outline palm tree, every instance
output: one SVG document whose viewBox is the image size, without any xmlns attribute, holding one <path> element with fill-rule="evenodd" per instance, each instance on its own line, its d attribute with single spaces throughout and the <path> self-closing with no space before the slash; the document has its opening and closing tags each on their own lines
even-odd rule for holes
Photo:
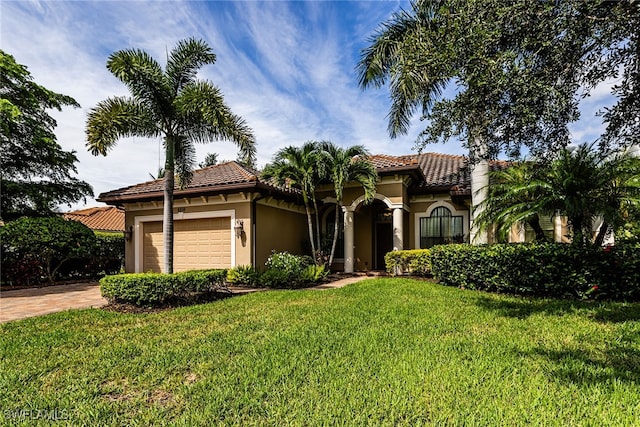
<svg viewBox="0 0 640 427">
<path fill-rule="evenodd" d="M 302 147 L 289 146 L 282 149 L 277 152 L 272 163 L 266 165 L 262 173 L 263 177 L 267 179 L 273 179 L 276 184 L 283 186 L 292 186 L 300 189 L 304 204 L 308 222 L 308 230 L 312 251 L 312 255 L 315 261 L 319 262 L 319 235 L 317 243 L 314 237 L 313 225 L 310 202 L 314 207 L 317 218 L 317 203 L 315 197 L 315 191 L 316 187 L 320 181 L 320 171 L 318 145 L 316 142 L 310 141 L 302 145 Z M 315 228 L 319 228 L 317 220 Z"/>
<path fill-rule="evenodd" d="M 184 188 L 189 183 L 195 160 L 194 142 L 204 143 L 216 140 L 227 140 L 236 143 L 244 157 L 251 161 L 255 160 L 255 139 L 252 131 L 241 117 L 235 115 L 225 103 L 220 89 L 210 82 L 196 79 L 197 72 L 203 65 L 214 64 L 216 57 L 212 50 L 204 41 L 191 38 L 178 42 L 176 46 L 168 55 L 166 66 L 164 70 L 150 55 L 141 50 L 128 49 L 115 52 L 108 58 L 107 69 L 128 87 L 131 97 L 112 97 L 101 102 L 88 113 L 86 132 L 88 149 L 94 155 L 106 155 L 115 145 L 120 138 L 134 136 L 152 138 L 162 136 L 165 151 L 164 202 L 163 232 L 164 236 L 164 272 L 173 273 L 173 195 L 176 175 L 180 187 Z"/>
<path fill-rule="evenodd" d="M 509 165 L 507 168 L 490 171 L 490 185 L 488 189 L 488 196 L 481 204 L 482 211 L 476 218 L 478 227 L 485 230 L 495 226 L 496 233 L 503 239 L 509 234 L 513 225 L 526 223 L 534 230 L 537 241 L 544 241 L 548 240 L 540 224 L 540 215 L 552 216 L 554 212 L 544 212 L 532 211 L 532 206 L 538 195 L 530 184 L 536 177 L 539 167 L 535 162 L 522 162 Z"/>
<path fill-rule="evenodd" d="M 640 165 L 638 159 L 625 152 L 608 155 L 594 150 L 593 146 L 585 144 L 573 149 L 561 149 L 554 159 L 548 163 L 538 165 L 516 166 L 514 171 L 504 171 L 499 177 L 510 176 L 514 179 L 499 182 L 496 189 L 491 189 L 491 194 L 498 196 L 487 201 L 483 223 L 486 225 L 492 222 L 510 224 L 520 221 L 530 221 L 538 215 L 548 215 L 557 214 L 566 216 L 572 232 L 572 243 L 579 245 L 592 244 L 600 246 L 608 234 L 625 222 L 624 212 L 640 205 Z M 594 223 L 599 217 L 603 221 L 598 234 L 593 241 L 591 235 Z"/>
<path fill-rule="evenodd" d="M 443 93 L 446 87 L 456 79 L 464 78 L 468 61 L 457 51 L 451 48 L 451 40 L 443 36 L 441 11 L 447 6 L 447 1 L 412 1 L 410 11 L 400 10 L 384 23 L 371 39 L 371 45 L 364 49 L 357 68 L 359 76 L 359 85 L 364 89 L 371 87 L 381 88 L 388 84 L 392 104 L 388 116 L 388 132 L 392 138 L 408 133 L 412 118 L 419 109 L 425 117 L 438 101 L 443 100 Z M 482 117 L 467 115 L 462 126 L 467 128 L 469 152 L 471 160 L 472 207 L 480 214 L 482 201 L 486 199 L 488 184 L 488 150 L 482 139 L 485 124 Z M 477 233 L 476 227 L 472 224 L 473 241 L 484 244 L 487 238 Z"/>
<path fill-rule="evenodd" d="M 331 266 L 334 258 L 339 229 L 339 221 L 340 207 L 343 201 L 343 193 L 345 186 L 348 182 L 355 182 L 361 185 L 364 190 L 364 202 L 369 204 L 374 198 L 378 175 L 374 166 L 368 158 L 369 152 L 361 145 L 352 146 L 346 149 L 335 145 L 330 142 L 322 142 L 319 147 L 321 159 L 322 169 L 325 173 L 326 178 L 333 183 L 336 198 L 335 216 L 332 245 L 328 265 Z"/>
</svg>

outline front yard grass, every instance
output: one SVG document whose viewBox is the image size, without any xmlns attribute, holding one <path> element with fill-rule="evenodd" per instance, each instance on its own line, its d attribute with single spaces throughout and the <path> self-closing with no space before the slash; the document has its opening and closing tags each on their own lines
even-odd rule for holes
<svg viewBox="0 0 640 427">
<path fill-rule="evenodd" d="M 326 291 L 271 291 L 147 315 L 121 314 L 94 309 L 77 310 L 0 325 L 0 423 L 22 422 L 31 426 L 35 421 L 14 416 L 22 409 L 60 415 L 73 425 L 415 425 L 426 424 L 491 425 L 640 425 L 640 304 L 604 303 L 527 299 L 459 290 L 424 281 L 385 278 L 365 281 L 341 289 Z"/>
</svg>

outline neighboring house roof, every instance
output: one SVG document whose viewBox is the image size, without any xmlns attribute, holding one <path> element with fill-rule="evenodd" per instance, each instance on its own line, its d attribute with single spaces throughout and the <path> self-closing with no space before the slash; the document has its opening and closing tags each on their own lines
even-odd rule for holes
<svg viewBox="0 0 640 427">
<path fill-rule="evenodd" d="M 403 156 L 379 155 L 372 155 L 370 159 L 380 174 L 389 174 L 403 172 L 411 174 L 415 180 L 411 192 L 424 193 L 438 191 L 448 191 L 457 196 L 470 196 L 470 176 L 467 158 L 463 156 L 435 153 L 423 153 Z M 194 171 L 192 180 L 186 189 L 175 188 L 174 197 L 234 192 L 256 189 L 290 197 L 297 197 L 298 191 L 294 188 L 278 186 L 273 181 L 261 179 L 259 172 L 234 161 L 230 161 Z M 97 200 L 112 204 L 118 204 L 130 201 L 159 200 L 163 198 L 163 179 L 156 180 L 118 189 L 100 194 Z M 505 162 L 493 161 L 490 168 L 504 167 Z"/>
<path fill-rule="evenodd" d="M 255 189 L 270 192 L 278 193 L 284 196 L 297 197 L 297 190 L 278 186 L 268 180 L 261 179 L 258 172 L 234 161 L 230 161 L 193 171 L 193 177 L 187 188 L 181 189 L 176 185 L 174 189 L 174 197 L 203 195 L 214 193 L 221 193 Z M 97 200 L 109 203 L 159 199 L 163 198 L 163 178 L 115 190 L 100 194 Z"/>
<path fill-rule="evenodd" d="M 70 220 L 79 221 L 91 229 L 101 231 L 124 231 L 125 225 L 125 215 L 124 210 L 111 206 L 105 207 L 95 207 L 83 209 L 62 214 L 64 218 Z"/>
</svg>

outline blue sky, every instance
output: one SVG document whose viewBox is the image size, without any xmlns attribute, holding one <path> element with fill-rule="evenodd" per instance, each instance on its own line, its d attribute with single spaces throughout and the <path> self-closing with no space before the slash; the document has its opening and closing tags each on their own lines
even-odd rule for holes
<svg viewBox="0 0 640 427">
<path fill-rule="evenodd" d="M 233 111 L 245 118 L 256 134 L 259 167 L 269 161 L 277 150 L 288 145 L 298 145 L 308 140 L 328 140 L 341 145 L 364 144 L 372 153 L 407 154 L 413 152 L 414 141 L 423 124 L 416 118 L 410 134 L 391 141 L 386 130 L 386 116 L 389 106 L 388 91 L 371 89 L 364 92 L 358 88 L 355 69 L 361 50 L 375 29 L 395 11 L 408 5 L 407 1 L 122 1 L 1 1 L 0 6 L 0 47 L 28 67 L 37 82 L 52 90 L 74 97 L 83 107 L 56 112 L 58 141 L 65 150 L 76 150 L 79 159 L 78 176 L 93 186 L 95 194 L 149 180 L 149 173 L 156 174 L 162 155 L 158 140 L 134 139 L 121 140 L 107 157 L 93 157 L 85 149 L 84 127 L 87 111 L 99 101 L 111 96 L 127 95 L 126 88 L 105 69 L 109 53 L 126 48 L 141 48 L 161 61 L 178 40 L 194 36 L 208 41 L 217 56 L 216 64 L 203 68 L 199 77 L 210 80 L 220 87 Z M 583 119 L 571 127 L 577 142 L 592 140 L 602 131 L 600 121 L 594 117 L 595 111 L 610 101 L 607 85 L 602 85 L 583 104 Z M 198 159 L 202 160 L 208 152 L 219 153 L 219 160 L 235 160 L 236 150 L 232 143 L 215 142 L 197 147 Z M 452 141 L 446 144 L 429 147 L 424 151 L 463 154 L 460 142 Z M 93 200 L 87 200 L 87 206 L 99 205 Z"/>
</svg>

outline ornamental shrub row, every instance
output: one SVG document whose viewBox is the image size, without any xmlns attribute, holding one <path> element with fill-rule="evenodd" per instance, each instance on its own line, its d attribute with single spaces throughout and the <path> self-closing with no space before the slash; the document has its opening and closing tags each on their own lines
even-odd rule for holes
<svg viewBox="0 0 640 427">
<path fill-rule="evenodd" d="M 100 280 L 101 293 L 108 301 L 118 303 L 128 303 L 140 306 L 157 306 L 177 301 L 193 299 L 199 295 L 206 294 L 229 293 L 225 283 L 227 271 L 219 269 L 213 270 L 196 270 L 170 274 L 158 273 L 141 273 L 106 276 Z"/>
<path fill-rule="evenodd" d="M 393 251 L 386 254 L 385 259 L 386 271 L 392 275 L 401 275 L 405 274 L 419 276 L 427 276 L 431 274 L 431 264 L 430 249 L 417 249 L 415 250 L 409 250 Z"/>
<path fill-rule="evenodd" d="M 580 247 L 572 245 L 553 243 L 529 243 L 525 244 L 499 244 L 479 246 L 465 244 L 437 246 L 431 249 L 432 274 L 444 285 L 487 291 L 547 297 L 591 299 L 609 299 L 631 301 L 640 300 L 640 245 L 620 244 L 607 248 Z"/>
</svg>

